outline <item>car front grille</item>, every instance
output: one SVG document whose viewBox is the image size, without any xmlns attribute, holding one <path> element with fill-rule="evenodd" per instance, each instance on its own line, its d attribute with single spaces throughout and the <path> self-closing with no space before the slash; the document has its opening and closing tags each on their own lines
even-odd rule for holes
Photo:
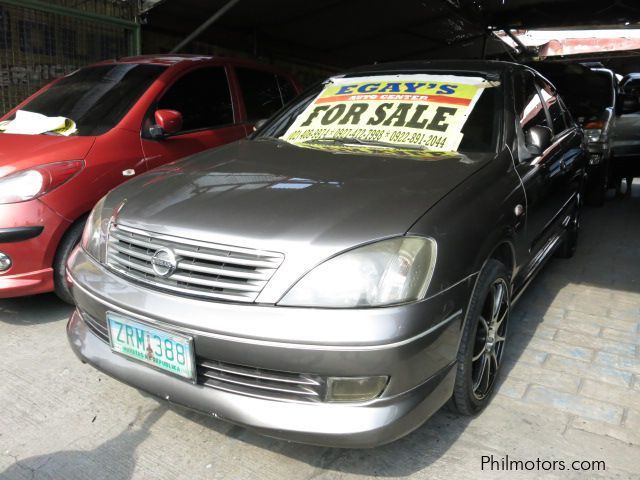
<svg viewBox="0 0 640 480">
<path fill-rule="evenodd" d="M 198 383 L 211 388 L 237 394 L 267 399 L 288 401 L 319 402 L 323 400 L 325 388 L 325 383 L 323 379 L 316 376 L 268 370 L 229 364 L 213 361 L 198 359 Z"/>
<path fill-rule="evenodd" d="M 257 297 L 284 259 L 284 254 L 202 242 L 148 232 L 121 225 L 114 225 L 110 227 L 107 254 L 107 265 L 114 271 L 137 282 L 159 289 L 168 290 L 185 295 L 242 302 L 254 302 Z M 154 255 L 160 250 L 171 250 L 175 256 L 176 263 L 174 272 L 164 277 L 156 272 L 151 262 Z"/>
</svg>

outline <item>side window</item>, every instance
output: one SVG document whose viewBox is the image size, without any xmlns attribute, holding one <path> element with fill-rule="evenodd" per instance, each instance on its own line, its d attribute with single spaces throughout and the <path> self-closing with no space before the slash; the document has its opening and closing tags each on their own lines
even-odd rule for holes
<svg viewBox="0 0 640 480">
<path fill-rule="evenodd" d="M 236 68 L 236 73 L 243 96 L 248 121 L 255 121 L 268 118 L 285 104 L 277 76 L 272 73 L 245 68 Z"/>
<path fill-rule="evenodd" d="M 207 67 L 188 73 L 181 78 L 163 95 L 158 104 L 157 109 L 170 109 L 179 111 L 183 117 L 183 132 L 213 128 L 233 123 L 233 109 L 227 76 L 223 67 Z"/>
<path fill-rule="evenodd" d="M 623 89 L 624 93 L 631 95 L 640 95 L 640 79 L 630 79 L 624 84 Z"/>
<path fill-rule="evenodd" d="M 560 133 L 567 129 L 567 125 L 563 109 L 557 95 L 554 91 L 551 86 L 543 82 L 540 86 L 542 96 L 551 117 L 553 130 L 555 134 Z"/>
<path fill-rule="evenodd" d="M 564 102 L 561 97 L 559 99 L 565 121 L 567 127 L 571 127 L 575 125 L 575 122 L 572 115 Z"/>
<path fill-rule="evenodd" d="M 277 80 L 281 95 L 283 104 L 285 104 L 291 100 L 297 95 L 296 90 L 292 82 L 288 78 L 281 76 L 277 76 Z"/>
<path fill-rule="evenodd" d="M 525 71 L 515 76 L 514 84 L 516 113 L 521 127 L 524 131 L 533 126 L 549 126 L 542 100 L 536 87 L 533 75 L 529 71 Z"/>
</svg>

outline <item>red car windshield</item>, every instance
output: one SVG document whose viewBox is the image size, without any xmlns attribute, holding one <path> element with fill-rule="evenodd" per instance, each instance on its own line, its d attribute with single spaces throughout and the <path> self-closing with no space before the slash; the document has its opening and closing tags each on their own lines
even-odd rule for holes
<svg viewBox="0 0 640 480">
<path fill-rule="evenodd" d="M 101 135 L 116 126 L 123 117 L 158 76 L 165 71 L 166 67 L 157 65 L 125 64 L 116 64 L 83 68 L 64 78 L 25 105 L 20 109 L 52 117 L 64 117 L 75 121 L 78 130 L 76 135 L 85 136 Z"/>
</svg>

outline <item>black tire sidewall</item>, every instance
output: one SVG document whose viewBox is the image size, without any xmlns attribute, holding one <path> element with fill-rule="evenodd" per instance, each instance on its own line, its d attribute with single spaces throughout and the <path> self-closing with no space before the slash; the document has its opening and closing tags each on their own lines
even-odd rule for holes
<svg viewBox="0 0 640 480">
<path fill-rule="evenodd" d="M 71 253 L 81 239 L 86 219 L 85 218 L 73 224 L 67 231 L 63 237 L 57 249 L 53 264 L 54 276 L 54 287 L 56 295 L 62 300 L 70 304 L 74 303 L 71 293 L 66 280 L 66 263 Z"/>
<path fill-rule="evenodd" d="M 507 285 L 509 306 L 510 311 L 510 274 L 506 266 L 498 260 L 489 259 L 481 272 L 471 297 L 468 308 L 457 357 L 457 370 L 453 396 L 453 402 L 458 412 L 467 415 L 473 415 L 484 409 L 489 402 L 495 389 L 496 382 L 495 380 L 490 392 L 481 400 L 476 398 L 473 393 L 472 364 L 473 349 L 480 316 L 483 306 L 492 284 L 501 277 Z M 501 369 L 499 367 L 498 376 Z"/>
</svg>

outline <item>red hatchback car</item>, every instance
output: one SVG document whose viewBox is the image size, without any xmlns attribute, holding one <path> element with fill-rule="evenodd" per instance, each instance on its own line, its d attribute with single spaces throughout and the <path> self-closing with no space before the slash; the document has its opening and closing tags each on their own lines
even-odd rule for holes
<svg viewBox="0 0 640 480">
<path fill-rule="evenodd" d="M 87 215 L 95 203 L 111 189 L 129 178 L 171 161 L 242 138 L 251 132 L 256 121 L 270 116 L 299 92 L 299 87 L 291 77 L 268 66 L 242 60 L 214 57 L 161 55 L 133 57 L 104 62 L 81 69 L 43 88 L 4 116 L 1 120 L 13 120 L 18 110 L 74 120 L 78 131 L 69 136 L 50 133 L 36 135 L 0 133 L 0 298 L 30 295 L 54 290 L 64 300 L 71 301 L 65 278 L 66 259 L 80 238 Z"/>
</svg>

